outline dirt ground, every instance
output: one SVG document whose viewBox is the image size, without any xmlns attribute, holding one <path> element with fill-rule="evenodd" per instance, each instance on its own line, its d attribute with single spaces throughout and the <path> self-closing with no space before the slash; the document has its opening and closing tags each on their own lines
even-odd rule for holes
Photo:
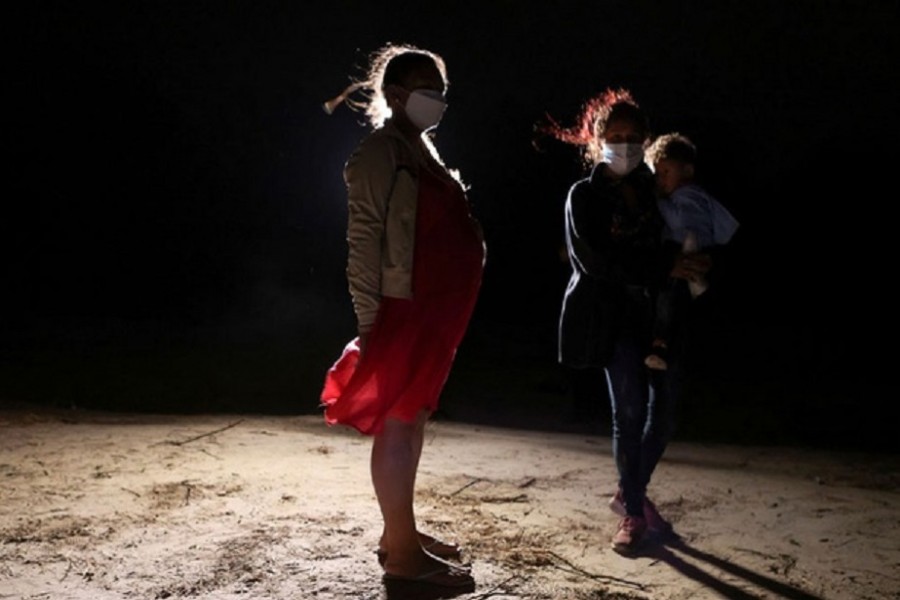
<svg viewBox="0 0 900 600">
<path fill-rule="evenodd" d="M 349 429 L 327 427 L 318 416 L 287 417 L 246 415 L 180 416 L 16 409 L 0 412 L 0 598 L 72 600 L 195 598 L 236 599 L 388 599 L 397 595 L 384 589 L 374 551 L 381 523 L 368 475 L 369 440 Z M 417 502 L 420 529 L 463 544 L 478 587 L 463 599 L 701 599 L 705 598 L 876 599 L 898 598 L 900 579 L 900 456 L 673 442 L 656 472 L 649 494 L 675 526 L 678 538 L 649 540 L 638 557 L 623 558 L 608 547 L 617 521 L 605 504 L 616 482 L 609 437 L 582 434 L 534 432 L 437 421 L 430 423 L 419 478 Z"/>
</svg>

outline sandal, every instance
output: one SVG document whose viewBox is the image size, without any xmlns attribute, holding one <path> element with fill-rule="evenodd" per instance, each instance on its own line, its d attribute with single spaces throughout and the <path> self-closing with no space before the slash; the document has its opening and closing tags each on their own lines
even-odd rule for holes
<svg viewBox="0 0 900 600">
<path fill-rule="evenodd" d="M 386 573 L 381 577 L 385 586 L 396 587 L 402 586 L 405 591 L 416 589 L 433 593 L 443 591 L 451 592 L 455 595 L 471 592 L 475 590 L 475 583 L 474 579 L 467 569 L 450 566 L 444 566 L 416 576 L 403 576 Z"/>
<path fill-rule="evenodd" d="M 439 558 L 444 559 L 459 560 L 462 554 L 462 550 L 458 545 L 448 544 L 430 536 L 424 534 L 420 534 L 420 538 L 424 540 L 422 546 L 425 551 Z M 384 567 L 387 557 L 387 551 L 379 548 L 376 551 L 377 558 L 380 565 Z"/>
</svg>

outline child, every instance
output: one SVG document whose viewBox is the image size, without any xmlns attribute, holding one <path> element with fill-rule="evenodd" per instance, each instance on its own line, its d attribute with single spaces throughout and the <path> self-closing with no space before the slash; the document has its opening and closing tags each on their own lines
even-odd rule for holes
<svg viewBox="0 0 900 600">
<path fill-rule="evenodd" d="M 658 192 L 661 198 L 658 202 L 659 210 L 665 222 L 663 238 L 665 244 L 678 244 L 682 253 L 689 254 L 728 243 L 740 224 L 725 208 L 695 181 L 696 146 L 687 137 L 678 133 L 669 133 L 656 139 L 647 150 L 647 162 L 653 167 Z M 672 338 L 683 325 L 683 313 L 687 303 L 706 291 L 708 282 L 700 278 L 688 282 L 670 277 L 658 294 L 656 319 L 651 350 L 645 361 L 647 367 L 658 370 L 667 370 L 666 351 Z"/>
</svg>

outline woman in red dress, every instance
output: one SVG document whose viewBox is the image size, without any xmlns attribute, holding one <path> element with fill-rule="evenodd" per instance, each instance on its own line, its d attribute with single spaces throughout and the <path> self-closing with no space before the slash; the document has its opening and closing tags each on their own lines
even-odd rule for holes
<svg viewBox="0 0 900 600">
<path fill-rule="evenodd" d="M 371 476 L 385 525 L 377 552 L 385 572 L 385 582 L 400 581 L 465 591 L 475 588 L 469 569 L 449 560 L 460 558 L 460 548 L 417 531 L 413 507 L 415 479 L 423 444 L 425 423 L 435 409 L 474 307 L 481 282 L 485 253 L 480 227 L 470 213 L 463 186 L 454 172 L 444 166 L 427 133 L 438 125 L 445 108 L 446 72 L 443 60 L 434 53 L 413 47 L 390 45 L 375 54 L 367 81 L 356 83 L 325 108 L 329 112 L 355 88 L 364 87 L 372 90 L 365 106 L 374 130 L 360 143 L 347 162 L 344 173 L 348 191 L 348 282 L 358 323 L 358 337 L 351 341 L 327 374 L 321 398 L 327 423 L 346 425 L 372 437 Z"/>
</svg>

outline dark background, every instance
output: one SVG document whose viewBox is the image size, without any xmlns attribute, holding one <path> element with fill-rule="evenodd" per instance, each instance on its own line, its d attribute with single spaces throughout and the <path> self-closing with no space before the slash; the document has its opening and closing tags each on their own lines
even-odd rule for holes
<svg viewBox="0 0 900 600">
<path fill-rule="evenodd" d="M 483 292 L 445 393 L 439 417 L 516 426 L 609 430 L 600 375 L 567 373 L 555 363 L 556 323 L 568 266 L 559 259 L 565 193 L 583 173 L 575 150 L 547 141 L 534 147 L 533 126 L 547 114 L 569 123 L 584 100 L 608 86 L 627 86 L 650 115 L 654 132 L 682 131 L 699 144 L 701 180 L 742 222 L 721 272 L 722 315 L 698 337 L 695 365 L 680 416 L 681 439 L 802 444 L 896 451 L 894 390 L 896 187 L 898 8 L 889 1 L 515 2 L 510 0 L 473 3 L 261 2 L 31 3 L 26 13 L 9 19 L 6 188 L 2 221 L 3 246 L 0 402 L 134 411 L 315 413 L 323 374 L 356 330 L 344 278 L 346 209 L 341 170 L 345 159 L 365 132 L 362 115 L 342 107 L 330 118 L 320 107 L 365 66 L 367 54 L 388 42 L 412 43 L 439 52 L 449 65 L 449 107 L 435 140 L 447 164 L 461 170 L 490 247 Z"/>
</svg>

